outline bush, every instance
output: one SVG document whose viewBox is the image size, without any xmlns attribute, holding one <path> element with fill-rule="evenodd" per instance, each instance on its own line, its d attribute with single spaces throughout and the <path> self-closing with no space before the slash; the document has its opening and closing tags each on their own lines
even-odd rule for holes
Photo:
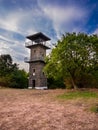
<svg viewBox="0 0 98 130">
<path fill-rule="evenodd" d="M 61 88 L 65 88 L 65 86 L 62 81 L 63 80 L 55 80 L 52 78 L 48 78 L 48 88 L 51 89 Z"/>
<path fill-rule="evenodd" d="M 8 74 L 7 76 L 0 77 L 0 85 L 2 86 L 9 87 L 11 82 L 11 78 Z"/>
<path fill-rule="evenodd" d="M 15 88 L 27 88 L 28 83 L 27 74 L 24 70 L 18 70 L 14 72 L 11 76 L 11 80 L 10 87 Z"/>
<path fill-rule="evenodd" d="M 15 71 L 10 74 L 0 77 L 0 86 L 2 86 L 14 88 L 27 88 L 28 82 L 28 78 L 26 77 L 28 77 L 26 72 L 23 70 L 17 70 Z"/>
</svg>

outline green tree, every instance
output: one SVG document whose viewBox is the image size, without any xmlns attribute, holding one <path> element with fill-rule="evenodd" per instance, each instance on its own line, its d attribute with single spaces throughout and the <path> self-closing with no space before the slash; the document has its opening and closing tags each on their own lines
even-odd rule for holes
<svg viewBox="0 0 98 130">
<path fill-rule="evenodd" d="M 22 70 L 17 70 L 12 73 L 12 75 L 10 75 L 11 77 L 10 87 L 15 88 L 27 88 L 28 84 L 27 85 L 28 81 L 28 77 L 27 79 L 28 75 L 24 69 Z"/>
<path fill-rule="evenodd" d="M 11 72 L 15 70 L 18 69 L 18 66 L 15 62 L 14 65 L 11 57 L 9 54 L 4 54 L 0 56 L 0 76 L 4 76 L 10 73 L 13 73 Z"/>
<path fill-rule="evenodd" d="M 28 75 L 25 70 L 19 70 L 18 65 L 19 64 L 13 63 L 11 56 L 8 54 L 3 54 L 5 55 L 1 55 L 0 58 L 0 85 L 2 86 L 16 88 L 26 88 L 27 86 L 27 84 L 28 80 L 27 82 Z"/>
<path fill-rule="evenodd" d="M 44 69 L 45 72 L 49 78 L 57 79 L 61 79 L 65 84 L 67 88 L 71 88 L 84 87 L 88 83 L 90 82 L 93 77 L 94 75 L 92 74 L 96 73 L 96 76 L 98 73 L 94 70 L 98 69 L 98 36 L 94 35 L 89 36 L 89 35 L 82 33 L 77 33 L 79 34 L 74 33 L 70 34 L 71 33 L 66 33 L 66 35 L 63 35 L 56 45 L 56 46 L 52 51 L 51 53 L 46 59 L 47 64 L 46 65 Z M 89 80 L 90 78 L 90 81 Z"/>
</svg>

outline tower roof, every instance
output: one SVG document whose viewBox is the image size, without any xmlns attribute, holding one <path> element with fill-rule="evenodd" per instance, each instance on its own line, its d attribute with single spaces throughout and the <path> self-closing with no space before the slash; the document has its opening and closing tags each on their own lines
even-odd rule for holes
<svg viewBox="0 0 98 130">
<path fill-rule="evenodd" d="M 43 41 L 47 41 L 51 39 L 43 34 L 43 33 L 40 32 L 32 35 L 30 35 L 25 38 L 29 38 L 27 39 L 34 41 L 38 39 L 42 39 Z"/>
</svg>

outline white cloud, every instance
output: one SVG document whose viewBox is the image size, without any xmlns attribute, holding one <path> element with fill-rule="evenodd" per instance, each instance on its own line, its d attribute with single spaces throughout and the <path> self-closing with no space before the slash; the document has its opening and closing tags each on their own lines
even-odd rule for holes
<svg viewBox="0 0 98 130">
<path fill-rule="evenodd" d="M 10 54 L 12 57 L 13 61 L 21 65 L 18 66 L 21 68 L 26 68 L 24 69 L 28 70 L 26 67 L 26 66 L 24 62 L 24 56 L 25 58 L 28 54 L 28 52 L 25 47 L 25 42 L 23 41 L 21 41 L 13 39 L 13 37 L 10 37 L 10 32 L 9 34 L 9 38 L 5 37 L 1 35 L 0 36 L 0 54 Z"/>
<path fill-rule="evenodd" d="M 94 32 L 93 34 L 97 34 L 98 36 L 98 27 Z"/>
<path fill-rule="evenodd" d="M 19 61 L 15 61 L 19 63 L 19 68 L 21 69 L 25 69 L 27 73 L 28 71 L 29 73 L 29 64 L 24 62 L 24 61 L 19 62 L 21 61 Z"/>
<path fill-rule="evenodd" d="M 63 7 L 58 6 L 50 5 L 44 2 L 44 4 L 42 1 L 38 0 L 38 3 L 40 7 L 46 16 L 52 20 L 53 26 L 56 32 L 58 37 L 59 37 L 59 35 L 63 33 L 68 31 L 69 32 L 75 30 L 76 30 L 78 29 L 80 31 L 81 28 L 77 27 L 76 28 L 74 27 L 78 25 L 75 25 L 75 21 L 76 22 L 81 22 L 81 25 L 84 24 L 84 18 L 87 18 L 86 17 L 88 12 L 86 11 L 88 10 L 82 9 L 83 8 L 77 6 L 67 5 Z M 86 23 L 86 19 L 85 19 L 85 23 Z"/>
<path fill-rule="evenodd" d="M 8 54 L 9 52 L 9 48 L 3 40 L 3 43 L 0 39 L 0 54 Z"/>
<path fill-rule="evenodd" d="M 0 18 L 0 28 L 1 28 L 12 31 L 17 32 L 22 34 L 26 34 L 31 32 L 35 32 L 34 26 L 32 26 L 32 28 L 31 30 L 31 25 L 33 25 L 33 24 L 32 17 L 34 20 L 34 15 L 35 15 L 37 11 L 35 10 L 22 10 L 18 9 L 20 10 L 16 9 L 18 10 L 13 10 L 12 12 L 8 12 L 8 14 L 6 16 L 4 15 L 5 16 L 1 15 Z"/>
<path fill-rule="evenodd" d="M 14 61 L 18 63 L 20 68 L 26 68 L 24 69 L 28 71 L 28 66 L 25 62 L 24 64 L 24 57 L 28 56 L 29 54 L 29 50 L 25 48 L 25 38 L 23 41 L 18 39 L 19 38 L 14 38 L 14 34 L 16 35 L 18 35 L 14 33 L 19 33 L 25 37 L 25 35 L 34 33 L 35 32 L 36 32 L 34 28 L 35 27 L 31 27 L 32 17 L 34 15 L 34 11 L 32 14 L 32 10 L 26 11 L 20 10 L 22 11 L 17 12 L 15 9 L 13 12 L 8 12 L 8 15 L 4 16 L 0 16 L 0 28 L 4 30 L 0 35 L 0 54 L 10 54 L 12 57 Z"/>
<path fill-rule="evenodd" d="M 9 14 L 7 17 L 2 17 L 0 20 L 0 27 L 11 31 L 18 31 L 18 26 L 19 18 L 13 14 Z"/>
<path fill-rule="evenodd" d="M 18 10 L 14 10 L 11 12 L 7 12 L 9 13 L 5 16 L 0 16 L 1 20 L 0 18 L 0 28 L 4 29 L 6 31 L 6 35 L 4 31 L 2 35 L 0 35 L 0 37 L 1 41 L 0 46 L 3 46 L 0 49 L 0 53 L 3 54 L 11 54 L 12 57 L 14 61 L 20 64 L 20 68 L 26 68 L 24 69 L 28 70 L 27 67 L 28 66 L 25 62 L 24 64 L 24 57 L 29 56 L 29 49 L 26 49 L 25 46 L 25 39 L 22 41 L 18 40 L 20 39 L 15 39 L 14 36 L 14 32 L 19 33 L 25 37 L 27 35 L 35 33 L 38 31 L 38 27 L 39 28 L 44 30 L 43 26 L 41 26 L 43 18 L 43 14 L 41 10 L 39 9 L 32 9 L 26 10 L 18 9 L 20 10 L 16 9 Z M 46 25 L 47 26 L 48 26 L 47 22 Z M 42 24 L 45 25 L 45 23 Z"/>
<path fill-rule="evenodd" d="M 2 39 L 2 40 L 11 42 L 13 41 L 9 39 L 1 35 L 0 34 L 0 39 Z"/>
<path fill-rule="evenodd" d="M 82 18 L 84 16 L 84 12 L 80 9 L 75 7 L 71 7 L 71 6 L 63 8 L 58 6 L 57 7 L 49 6 L 45 7 L 47 6 L 43 7 L 45 6 L 42 6 L 42 10 L 44 11 L 46 15 L 52 19 L 54 23 L 62 24 L 64 22 L 68 23 L 69 22 L 72 20 L 73 22 L 73 20 L 77 20 L 78 18 L 78 20 Z"/>
</svg>

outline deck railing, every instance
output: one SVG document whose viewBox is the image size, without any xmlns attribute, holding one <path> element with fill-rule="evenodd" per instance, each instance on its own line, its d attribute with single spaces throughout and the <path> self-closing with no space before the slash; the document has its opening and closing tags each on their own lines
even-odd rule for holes
<svg viewBox="0 0 98 130">
<path fill-rule="evenodd" d="M 36 57 L 32 58 L 26 57 L 24 59 L 25 62 L 30 63 L 28 62 L 40 61 L 44 61 L 44 57 Z"/>
<path fill-rule="evenodd" d="M 28 47 L 33 45 L 40 44 L 47 46 L 46 43 L 47 42 L 39 42 L 39 43 L 32 41 L 28 41 L 30 42 L 25 42 L 25 46 Z"/>
</svg>

